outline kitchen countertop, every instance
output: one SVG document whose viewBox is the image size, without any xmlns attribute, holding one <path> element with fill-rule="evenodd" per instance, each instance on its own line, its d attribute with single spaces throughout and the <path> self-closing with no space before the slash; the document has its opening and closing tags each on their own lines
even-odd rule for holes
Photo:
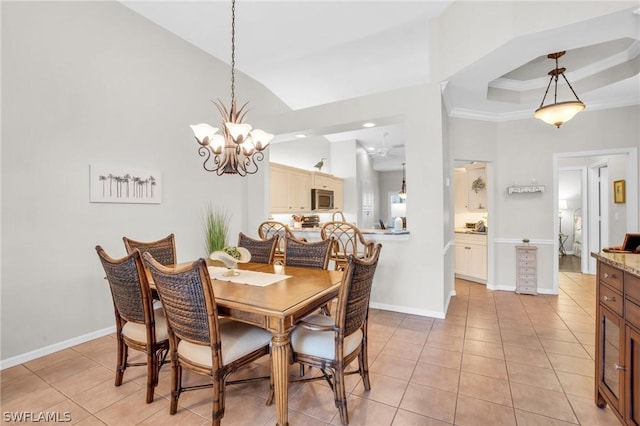
<svg viewBox="0 0 640 426">
<path fill-rule="evenodd" d="M 472 234 L 481 235 L 487 235 L 487 233 L 486 231 L 482 232 L 473 230 L 475 229 L 465 228 L 455 228 L 454 231 L 456 233 Z"/>
<path fill-rule="evenodd" d="M 622 253 L 614 253 L 601 252 L 597 253 L 591 253 L 591 256 L 604 263 L 623 270 L 632 274 L 640 277 L 640 254 Z"/>
<path fill-rule="evenodd" d="M 375 229 L 359 228 L 363 235 L 371 234 L 380 235 L 406 235 L 410 233 L 408 230 L 396 231 L 389 229 L 381 230 L 383 229 Z M 295 233 L 320 233 L 320 226 L 315 228 L 306 228 L 298 229 L 290 228 Z"/>
</svg>

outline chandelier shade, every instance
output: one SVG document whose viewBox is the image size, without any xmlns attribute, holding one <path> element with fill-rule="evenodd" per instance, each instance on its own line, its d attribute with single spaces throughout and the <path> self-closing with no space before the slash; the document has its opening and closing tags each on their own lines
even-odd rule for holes
<svg viewBox="0 0 640 426">
<path fill-rule="evenodd" d="M 558 58 L 562 57 L 566 52 L 562 51 L 546 55 L 550 59 L 555 59 L 555 69 L 549 71 L 550 79 L 546 90 L 539 108 L 534 112 L 534 117 L 543 121 L 546 123 L 554 125 L 558 128 L 564 123 L 572 119 L 576 114 L 584 109 L 585 105 L 578 97 L 565 75 L 566 68 L 560 68 L 558 65 Z M 562 102 L 557 102 L 558 79 L 561 75 L 575 97 L 575 102 L 574 100 Z M 552 104 L 544 105 L 545 100 L 552 83 L 554 84 L 554 99 Z"/>
<path fill-rule="evenodd" d="M 534 117 L 543 121 L 546 123 L 554 125 L 559 128 L 564 123 L 568 121 L 585 108 L 585 104 L 579 101 L 566 101 L 545 106 L 537 109 L 534 114 Z"/>
<path fill-rule="evenodd" d="M 274 135 L 259 129 L 253 129 L 251 125 L 244 122 L 246 114 L 245 109 L 247 102 L 238 109 L 236 105 L 235 94 L 235 0 L 232 0 L 231 49 L 231 104 L 229 109 L 219 100 L 214 103 L 220 114 L 223 125 L 219 128 L 203 123 L 190 126 L 199 145 L 198 152 L 200 156 L 204 158 L 203 167 L 206 171 L 214 172 L 218 175 L 227 174 L 238 174 L 243 177 L 249 174 L 255 174 L 258 170 L 258 162 L 264 159 L 263 151 L 267 148 Z"/>
</svg>

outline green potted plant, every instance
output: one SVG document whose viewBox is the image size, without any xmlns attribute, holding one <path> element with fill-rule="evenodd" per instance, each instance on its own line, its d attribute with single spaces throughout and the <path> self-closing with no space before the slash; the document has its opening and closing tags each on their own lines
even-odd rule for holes
<svg viewBox="0 0 640 426">
<path fill-rule="evenodd" d="M 205 243 L 208 255 L 216 251 L 222 250 L 226 245 L 229 228 L 229 221 L 230 217 L 227 213 L 216 210 L 209 206 L 206 212 L 203 223 L 203 228 L 205 235 Z"/>
</svg>

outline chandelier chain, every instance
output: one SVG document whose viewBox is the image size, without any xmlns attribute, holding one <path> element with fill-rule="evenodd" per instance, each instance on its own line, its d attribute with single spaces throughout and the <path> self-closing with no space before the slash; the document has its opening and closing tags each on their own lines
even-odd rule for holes
<svg viewBox="0 0 640 426">
<path fill-rule="evenodd" d="M 231 38 L 231 92 L 232 110 L 235 103 L 235 0 L 232 0 L 232 14 L 231 33 L 232 37 Z"/>
</svg>

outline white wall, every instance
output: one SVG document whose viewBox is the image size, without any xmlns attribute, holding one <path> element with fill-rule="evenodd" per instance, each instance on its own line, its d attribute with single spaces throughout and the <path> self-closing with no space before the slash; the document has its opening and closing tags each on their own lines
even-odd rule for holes
<svg viewBox="0 0 640 426">
<path fill-rule="evenodd" d="M 444 273 L 442 255 L 444 244 L 441 227 L 432 225 L 444 221 L 441 201 L 433 201 L 443 199 L 443 179 L 441 119 L 440 84 L 427 84 L 285 113 L 278 116 L 270 117 L 273 131 L 277 133 L 292 133 L 307 129 L 326 129 L 352 124 L 360 124 L 373 118 L 400 117 L 405 127 L 406 164 L 408 188 L 407 219 L 411 233 L 408 241 L 383 244 L 381 257 L 391 256 L 403 262 L 384 262 L 395 267 L 376 272 L 371 299 L 373 304 L 390 309 L 435 316 L 444 316 L 443 289 Z M 425 117 L 429 117 L 429 126 L 424 127 Z M 421 219 L 412 221 L 413 214 Z"/>
<path fill-rule="evenodd" d="M 356 159 L 359 145 L 356 140 L 345 140 L 330 143 L 330 148 L 333 173 L 343 179 L 343 212 L 347 221 L 358 222 L 358 209 L 360 197 L 357 186 L 357 174 Z"/>
<path fill-rule="evenodd" d="M 149 241 L 175 232 L 180 262 L 205 255 L 201 229 L 202 212 L 209 203 L 230 213 L 232 236 L 266 218 L 264 167 L 258 174 L 243 179 L 236 176 L 218 177 L 204 171 L 189 124 L 201 122 L 219 123 L 218 112 L 209 100 L 228 96 L 229 67 L 115 2 L 2 2 L 2 302 L 2 360 L 112 327 L 114 322 L 111 297 L 94 248 L 99 243 L 113 256 L 124 256 L 123 236 Z M 89 163 L 157 170 L 162 171 L 162 204 L 155 205 L 89 203 Z M 265 88 L 241 75 L 235 76 L 239 100 L 250 99 L 253 110 L 286 111 L 286 107 Z"/>
<path fill-rule="evenodd" d="M 321 171 L 325 173 L 335 174 L 332 170 L 332 163 L 330 143 L 323 137 L 314 136 L 294 141 L 275 143 L 269 149 L 269 158 L 271 162 L 282 164 L 310 171 L 319 171 L 314 166 L 323 158 L 325 158 Z"/>
<path fill-rule="evenodd" d="M 469 135 L 474 135 L 475 143 L 473 149 L 479 153 L 484 152 L 487 159 L 494 160 L 495 168 L 495 186 L 489 189 L 494 202 L 491 208 L 490 221 L 493 249 L 495 253 L 493 266 L 494 274 L 487 286 L 497 289 L 512 289 L 515 285 L 515 246 L 524 238 L 528 238 L 538 246 L 538 286 L 541 292 L 554 293 L 557 288 L 554 278 L 555 247 L 557 236 L 554 232 L 558 220 L 554 205 L 553 176 L 553 155 L 559 153 L 575 153 L 629 147 L 640 149 L 640 124 L 637 118 L 640 113 L 640 107 L 635 106 L 606 110 L 584 111 L 559 130 L 534 119 L 492 123 L 454 118 L 450 119 L 450 130 L 453 158 L 464 158 L 469 151 Z M 546 187 L 545 193 L 507 195 L 507 188 L 512 185 L 526 185 L 533 181 Z M 626 195 L 638 198 L 638 185 Z M 637 219 L 631 229 L 625 224 L 626 232 L 634 231 L 640 224 Z"/>
</svg>

